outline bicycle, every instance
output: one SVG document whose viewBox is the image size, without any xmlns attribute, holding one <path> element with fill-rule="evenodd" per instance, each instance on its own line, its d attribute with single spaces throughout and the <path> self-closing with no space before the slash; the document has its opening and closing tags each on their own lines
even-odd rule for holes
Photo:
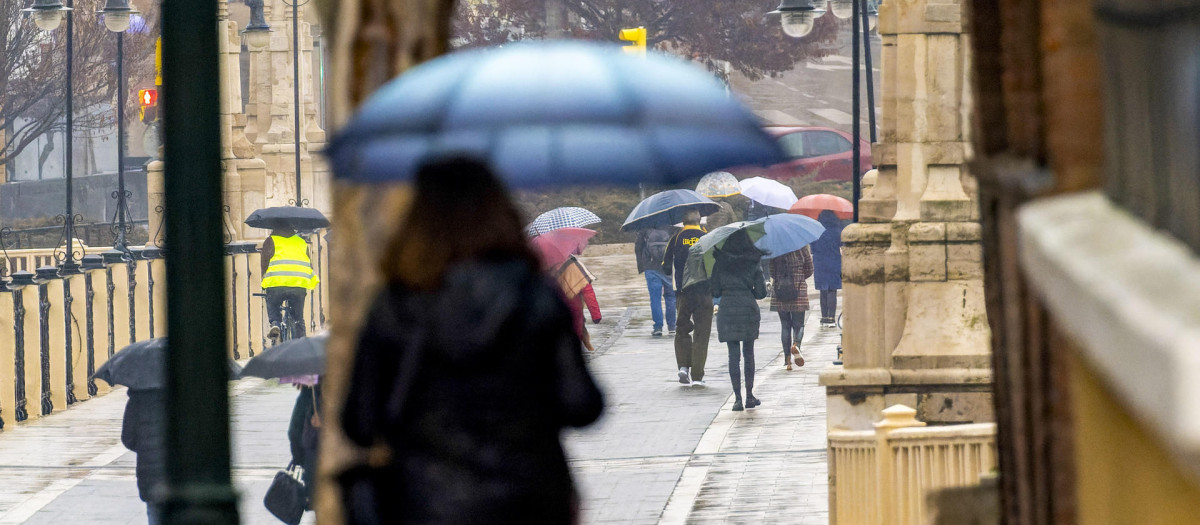
<svg viewBox="0 0 1200 525">
<path fill-rule="evenodd" d="M 271 338 L 274 346 L 289 340 L 295 338 L 296 334 L 295 325 L 300 324 L 292 321 L 290 310 L 292 306 L 290 304 L 280 306 L 280 319 L 279 334 L 276 338 Z M 267 294 L 265 293 L 254 293 L 253 296 L 262 298 L 262 310 L 264 319 L 268 319 L 266 312 L 266 300 Z M 266 338 L 264 338 L 263 343 L 264 349 L 266 346 Z M 269 329 L 263 333 L 268 333 Z"/>
</svg>

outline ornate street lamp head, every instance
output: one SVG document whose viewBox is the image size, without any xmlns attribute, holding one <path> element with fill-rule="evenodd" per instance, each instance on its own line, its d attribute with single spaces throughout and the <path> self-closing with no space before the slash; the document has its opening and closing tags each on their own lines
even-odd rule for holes
<svg viewBox="0 0 1200 525">
<path fill-rule="evenodd" d="M 33 5 L 29 8 L 21 10 L 30 14 L 34 19 L 36 25 L 41 29 L 45 31 L 52 31 L 58 28 L 64 18 L 66 13 L 73 9 L 66 7 L 58 0 L 34 0 Z"/>
<path fill-rule="evenodd" d="M 781 4 L 774 10 L 767 14 L 781 14 L 781 26 L 784 33 L 791 37 L 798 38 L 805 36 L 811 32 L 816 19 L 824 14 L 826 10 L 816 8 L 810 0 L 781 0 Z"/>
<path fill-rule="evenodd" d="M 261 49 L 265 47 L 269 44 L 269 36 L 271 29 L 265 20 L 263 0 L 245 0 L 245 4 L 250 10 L 250 18 L 246 27 L 243 31 L 247 46 L 253 49 Z"/>
<path fill-rule="evenodd" d="M 129 0 L 106 0 L 105 6 L 98 12 L 104 16 L 104 22 L 107 29 L 112 32 L 122 33 L 129 29 L 132 15 L 139 12 L 135 9 L 131 8 L 129 4 Z"/>
<path fill-rule="evenodd" d="M 853 15 L 853 5 L 856 0 L 830 0 L 829 5 L 831 10 L 836 17 L 844 19 L 849 18 Z"/>
</svg>

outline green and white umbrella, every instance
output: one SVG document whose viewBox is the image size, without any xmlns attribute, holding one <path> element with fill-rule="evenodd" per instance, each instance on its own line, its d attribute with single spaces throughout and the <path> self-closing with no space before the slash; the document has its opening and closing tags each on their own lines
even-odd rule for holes
<svg viewBox="0 0 1200 525">
<path fill-rule="evenodd" d="M 825 229 L 818 221 L 805 216 L 789 214 L 777 214 L 753 221 L 740 221 L 717 228 L 698 239 L 696 244 L 704 253 L 705 273 L 710 276 L 715 263 L 715 252 L 723 248 L 726 240 L 734 233 L 740 230 L 746 230 L 750 239 L 756 247 L 765 252 L 764 258 L 771 259 L 803 248 L 818 239 Z"/>
</svg>

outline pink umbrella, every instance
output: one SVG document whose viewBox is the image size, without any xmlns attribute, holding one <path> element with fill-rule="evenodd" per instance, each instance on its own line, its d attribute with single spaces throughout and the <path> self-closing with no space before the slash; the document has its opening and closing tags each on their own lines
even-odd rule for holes
<svg viewBox="0 0 1200 525">
<path fill-rule="evenodd" d="M 853 204 L 848 200 L 837 196 L 826 194 L 813 194 L 801 198 L 789 208 L 789 213 L 804 215 L 816 220 L 822 210 L 832 210 L 839 219 L 848 219 L 853 217 Z"/>
<path fill-rule="evenodd" d="M 545 269 L 557 267 L 567 260 L 572 255 L 580 255 L 586 247 L 590 238 L 595 235 L 596 231 L 583 228 L 561 228 L 534 237 L 529 240 L 542 262 Z"/>
</svg>

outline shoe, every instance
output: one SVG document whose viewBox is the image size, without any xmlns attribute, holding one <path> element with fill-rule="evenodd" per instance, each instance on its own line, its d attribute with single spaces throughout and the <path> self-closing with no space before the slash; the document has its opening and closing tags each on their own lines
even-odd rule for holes
<svg viewBox="0 0 1200 525">
<path fill-rule="evenodd" d="M 761 401 L 753 396 L 748 395 L 745 404 L 746 408 L 754 408 L 761 405 Z"/>
<path fill-rule="evenodd" d="M 673 335 L 676 334 L 676 329 L 674 328 L 668 328 L 668 333 L 669 335 Z"/>
<path fill-rule="evenodd" d="M 279 326 L 271 326 L 266 336 L 269 340 L 270 339 L 274 340 L 279 338 L 281 332 Z"/>
<path fill-rule="evenodd" d="M 800 352 L 797 345 L 793 343 L 790 348 L 790 353 L 793 355 L 798 355 L 801 353 Z"/>
<path fill-rule="evenodd" d="M 794 358 L 797 367 L 803 367 L 805 363 L 805 361 L 802 355 L 799 355 Z"/>
<path fill-rule="evenodd" d="M 654 329 L 652 332 L 652 336 L 655 337 L 661 337 L 662 335 L 662 330 L 660 329 Z"/>
<path fill-rule="evenodd" d="M 732 407 L 732 411 L 742 411 L 744 410 L 743 406 L 742 401 L 741 399 L 737 399 L 733 405 Z"/>
<path fill-rule="evenodd" d="M 786 371 L 791 371 L 793 370 L 792 365 L 790 360 L 786 360 L 785 363 L 786 366 L 785 367 Z"/>
<path fill-rule="evenodd" d="M 691 381 L 689 375 L 689 370 L 685 367 L 680 367 L 678 372 L 679 382 L 685 385 L 690 385 Z"/>
<path fill-rule="evenodd" d="M 714 305 L 713 312 L 714 316 L 718 313 L 719 309 L 719 305 Z"/>
<path fill-rule="evenodd" d="M 706 387 L 706 385 L 705 381 L 701 380 L 695 380 L 691 382 L 691 386 L 694 387 Z"/>
</svg>

